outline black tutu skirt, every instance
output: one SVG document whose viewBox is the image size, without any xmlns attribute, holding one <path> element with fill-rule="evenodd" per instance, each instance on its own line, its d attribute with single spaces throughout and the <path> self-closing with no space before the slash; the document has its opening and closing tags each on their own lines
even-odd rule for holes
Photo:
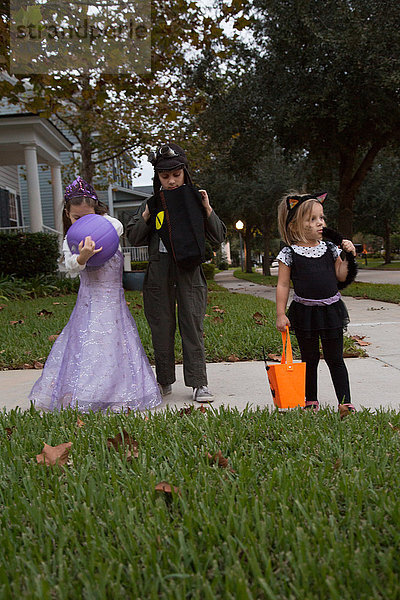
<svg viewBox="0 0 400 600">
<path fill-rule="evenodd" d="M 347 326 L 350 321 L 347 308 L 341 299 L 331 305 L 315 306 L 308 306 L 298 302 L 294 301 L 290 304 L 287 314 L 291 324 L 291 329 L 299 332 L 303 338 L 309 335 L 311 337 L 317 333 L 323 338 L 327 339 L 337 337 Z"/>
</svg>

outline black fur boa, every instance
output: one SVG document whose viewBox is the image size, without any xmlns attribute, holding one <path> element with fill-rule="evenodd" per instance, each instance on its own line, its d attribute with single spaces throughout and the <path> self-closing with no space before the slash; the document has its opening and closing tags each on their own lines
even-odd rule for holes
<svg viewBox="0 0 400 600">
<path fill-rule="evenodd" d="M 345 288 L 355 280 L 358 271 L 358 267 L 355 256 L 351 253 L 344 251 L 347 263 L 348 263 L 348 270 L 346 278 L 343 282 L 338 281 L 338 289 L 341 290 Z M 338 232 L 330 228 L 323 227 L 323 236 L 328 240 L 332 242 L 336 245 L 340 247 L 343 240 L 343 236 Z"/>
</svg>

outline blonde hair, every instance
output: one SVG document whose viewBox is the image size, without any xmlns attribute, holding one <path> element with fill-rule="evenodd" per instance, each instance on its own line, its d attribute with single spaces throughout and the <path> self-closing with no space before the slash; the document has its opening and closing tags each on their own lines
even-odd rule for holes
<svg viewBox="0 0 400 600">
<path fill-rule="evenodd" d="M 319 200 L 313 198 L 304 201 L 296 210 L 294 216 L 287 226 L 286 225 L 288 214 L 287 201 L 288 193 L 281 200 L 278 207 L 278 228 L 281 236 L 284 242 L 289 245 L 297 243 L 306 243 L 308 242 L 305 231 L 305 224 L 310 218 L 314 204 L 319 203 Z M 305 196 L 308 194 L 300 194 L 295 191 L 288 195 Z"/>
</svg>

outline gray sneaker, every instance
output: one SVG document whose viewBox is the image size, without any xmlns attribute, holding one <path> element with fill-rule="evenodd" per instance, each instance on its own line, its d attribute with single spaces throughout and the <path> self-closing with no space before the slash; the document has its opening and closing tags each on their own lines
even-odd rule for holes
<svg viewBox="0 0 400 600">
<path fill-rule="evenodd" d="M 194 400 L 198 402 L 212 402 L 213 400 L 213 395 L 209 390 L 207 386 L 199 386 L 201 387 L 193 388 L 193 400 Z"/>
<path fill-rule="evenodd" d="M 172 393 L 172 386 L 171 384 L 163 385 L 159 383 L 158 384 L 159 388 L 162 396 L 166 396 Z"/>
</svg>

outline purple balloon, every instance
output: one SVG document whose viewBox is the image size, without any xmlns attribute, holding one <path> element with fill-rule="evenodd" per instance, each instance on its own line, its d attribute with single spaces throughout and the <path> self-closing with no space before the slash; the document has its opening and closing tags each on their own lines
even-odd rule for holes
<svg viewBox="0 0 400 600">
<path fill-rule="evenodd" d="M 102 247 L 101 251 L 88 259 L 87 264 L 91 266 L 98 266 L 103 264 L 113 256 L 117 250 L 119 245 L 119 237 L 117 232 L 112 223 L 102 216 L 97 214 L 89 214 L 80 218 L 74 223 L 70 227 L 67 232 L 67 241 L 70 249 L 73 254 L 79 254 L 79 243 L 85 240 L 85 236 L 90 236 L 96 245 L 96 249 Z"/>
</svg>

